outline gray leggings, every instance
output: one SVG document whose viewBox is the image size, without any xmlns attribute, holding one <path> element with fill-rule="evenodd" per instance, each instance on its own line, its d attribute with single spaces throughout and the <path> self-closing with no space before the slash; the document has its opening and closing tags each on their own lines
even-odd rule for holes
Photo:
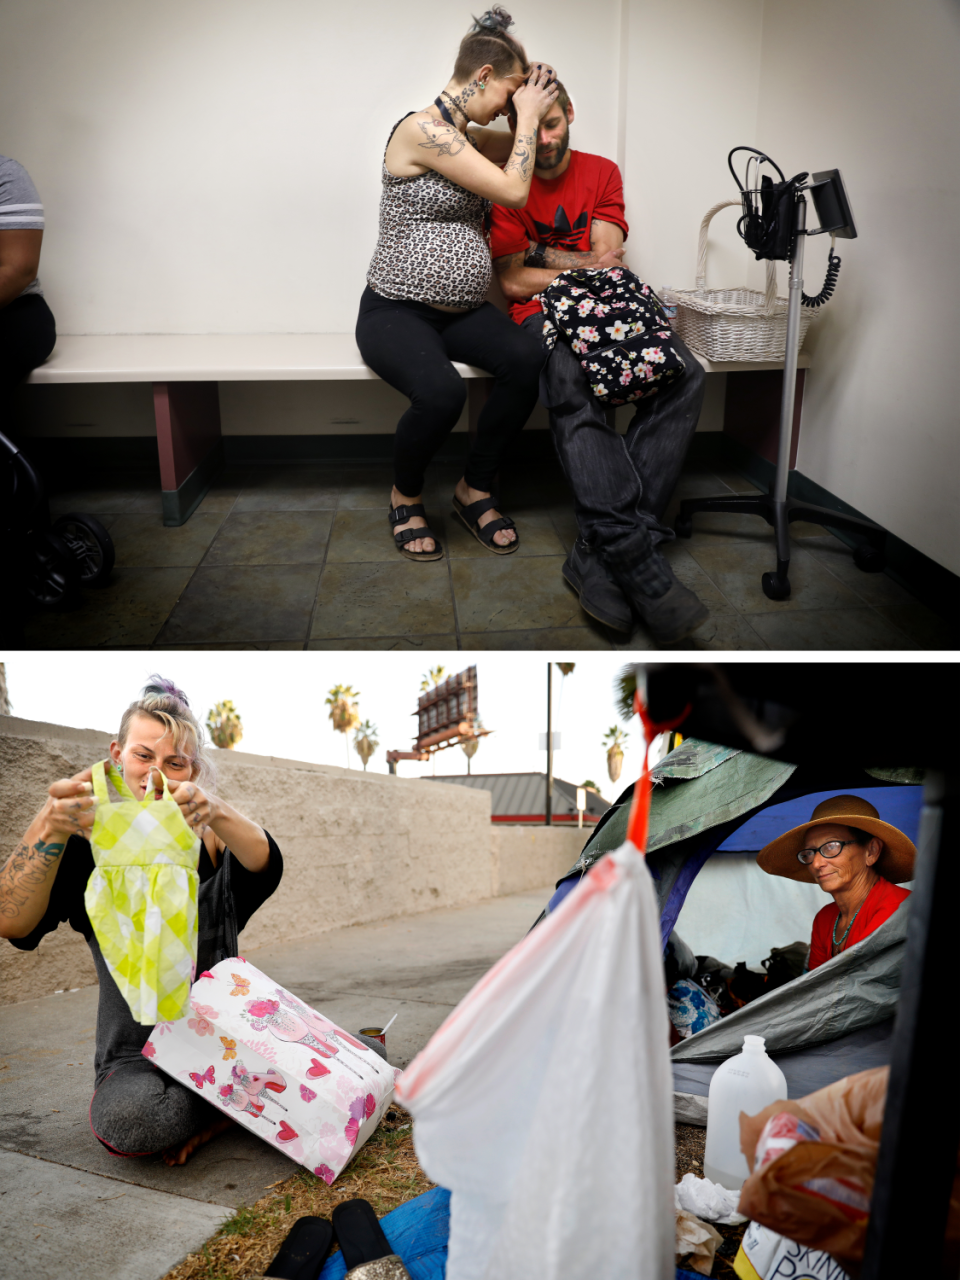
<svg viewBox="0 0 960 1280">
<path fill-rule="evenodd" d="M 114 1154 L 128 1156 L 150 1155 L 180 1144 L 221 1117 L 221 1113 L 204 1100 L 196 1091 L 191 1091 L 157 1069 L 145 1060 L 123 1063 L 107 1077 L 95 1092 L 90 1106 L 90 1123 L 95 1136 Z"/>
</svg>

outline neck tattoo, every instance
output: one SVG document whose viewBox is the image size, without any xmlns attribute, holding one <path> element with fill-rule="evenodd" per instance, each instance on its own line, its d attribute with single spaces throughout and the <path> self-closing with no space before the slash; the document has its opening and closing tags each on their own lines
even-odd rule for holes
<svg viewBox="0 0 960 1280">
<path fill-rule="evenodd" d="M 452 95 L 446 90 L 441 91 L 442 96 L 446 98 L 463 119 L 464 123 L 469 123 L 469 118 L 464 105 L 474 96 L 477 90 L 477 81 L 473 81 L 462 89 L 458 95 Z"/>
<path fill-rule="evenodd" d="M 440 113 L 445 122 L 454 128 L 458 128 L 456 122 L 443 102 L 440 96 L 434 100 L 434 104 Z"/>
</svg>

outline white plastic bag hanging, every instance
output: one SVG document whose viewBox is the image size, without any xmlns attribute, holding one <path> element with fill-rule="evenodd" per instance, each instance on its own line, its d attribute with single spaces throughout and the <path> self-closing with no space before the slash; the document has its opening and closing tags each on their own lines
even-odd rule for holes
<svg viewBox="0 0 960 1280">
<path fill-rule="evenodd" d="M 399 1081 L 398 1093 L 415 1118 L 415 1142 L 419 1160 L 430 1177 L 452 1191 L 447 1280 L 672 1280 L 675 1263 L 672 1084 L 659 918 L 647 866 L 631 840 L 596 864 L 554 912 L 495 965 L 453 1012 Z M 645 763 L 629 834 L 644 849 L 649 801 L 649 774 Z"/>
</svg>

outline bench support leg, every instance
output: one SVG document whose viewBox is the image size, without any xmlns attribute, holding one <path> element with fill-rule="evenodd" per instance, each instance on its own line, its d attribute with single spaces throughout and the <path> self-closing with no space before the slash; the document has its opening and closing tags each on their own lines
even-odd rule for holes
<svg viewBox="0 0 960 1280">
<path fill-rule="evenodd" d="M 164 525 L 174 527 L 184 524 L 204 497 L 214 476 L 224 464 L 217 382 L 153 383 L 154 404 L 161 478 Z"/>
</svg>

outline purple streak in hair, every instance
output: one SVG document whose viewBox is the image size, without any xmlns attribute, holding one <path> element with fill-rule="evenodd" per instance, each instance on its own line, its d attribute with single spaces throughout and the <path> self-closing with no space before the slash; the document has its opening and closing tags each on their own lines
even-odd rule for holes
<svg viewBox="0 0 960 1280">
<path fill-rule="evenodd" d="M 185 694 L 171 681 L 155 673 L 150 678 L 148 683 L 142 691 L 144 695 L 153 694 L 160 694 L 173 697 L 189 708 L 189 702 Z"/>
</svg>

